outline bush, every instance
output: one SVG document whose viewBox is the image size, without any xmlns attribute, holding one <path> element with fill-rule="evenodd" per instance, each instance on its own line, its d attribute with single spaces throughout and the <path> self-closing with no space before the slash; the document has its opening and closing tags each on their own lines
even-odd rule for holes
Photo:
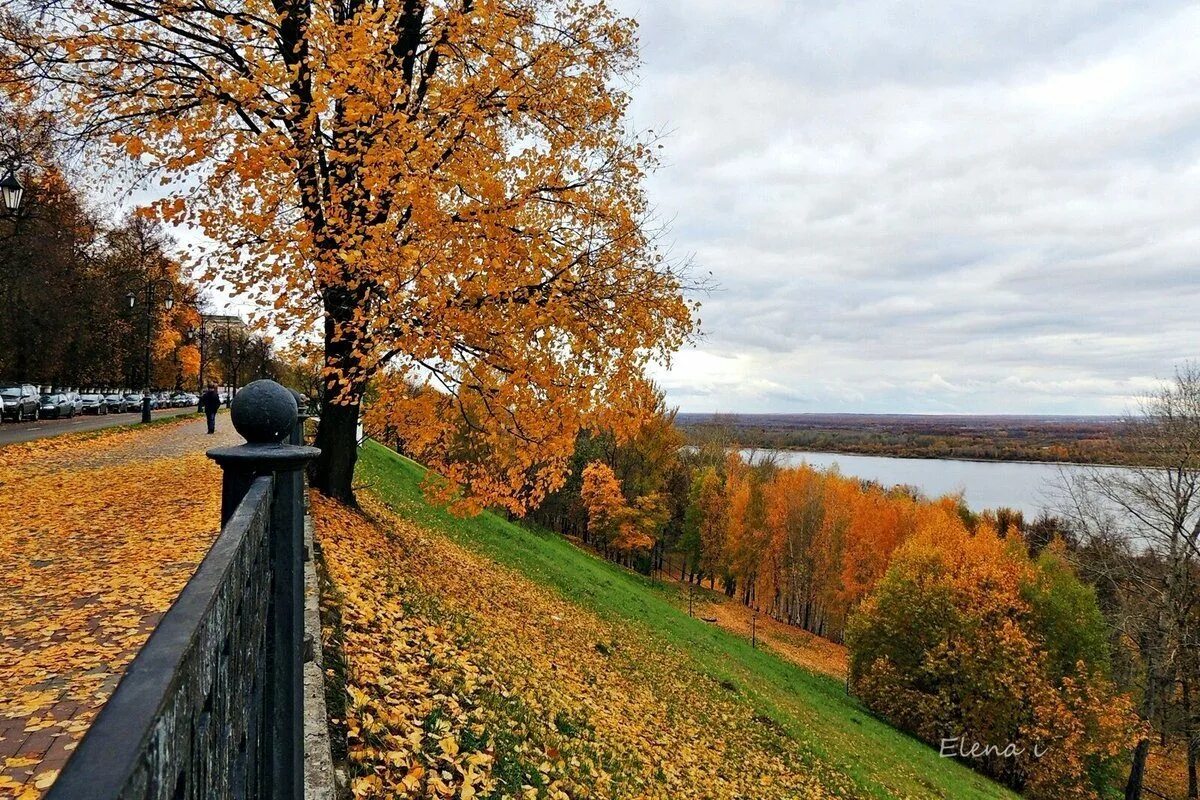
<svg viewBox="0 0 1200 800">
<path fill-rule="evenodd" d="M 1129 700 L 1117 694 L 1106 677 L 1108 658 L 1102 621 L 1094 597 L 1055 549 L 1032 563 L 1020 541 L 1001 539 L 989 524 L 981 524 L 973 535 L 950 517 L 922 529 L 898 549 L 888 571 L 850 623 L 847 637 L 851 652 L 851 688 L 872 710 L 926 741 L 1034 798 L 1103 797 L 1115 761 L 1132 745 L 1135 720 Z"/>
</svg>

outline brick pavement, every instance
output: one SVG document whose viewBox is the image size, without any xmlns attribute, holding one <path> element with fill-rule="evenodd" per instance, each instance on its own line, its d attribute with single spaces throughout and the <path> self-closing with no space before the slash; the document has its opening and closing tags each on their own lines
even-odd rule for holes
<svg viewBox="0 0 1200 800">
<path fill-rule="evenodd" d="M 206 448 L 240 441 L 223 415 L 218 436 L 205 436 L 203 420 L 47 444 L 31 443 L 0 449 L 0 664 L 0 797 L 34 798 L 43 795 L 118 682 L 123 671 L 207 551 L 219 524 L 219 470 L 202 455 Z"/>
</svg>

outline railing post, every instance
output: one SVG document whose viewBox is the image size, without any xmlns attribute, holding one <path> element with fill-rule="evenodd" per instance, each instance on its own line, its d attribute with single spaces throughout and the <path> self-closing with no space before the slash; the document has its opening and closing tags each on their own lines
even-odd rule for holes
<svg viewBox="0 0 1200 800">
<path fill-rule="evenodd" d="M 313 416 L 305 412 L 301 404 L 304 398 L 300 393 L 293 389 L 288 389 L 297 403 L 298 412 L 296 424 L 293 429 L 289 439 L 289 444 L 296 445 L 304 445 L 304 434 L 305 422 Z"/>
<path fill-rule="evenodd" d="M 241 389 L 231 403 L 232 425 L 248 441 L 244 445 L 214 449 L 207 452 L 223 469 L 222 523 L 234 512 L 256 476 L 275 475 L 269 532 L 270 562 L 272 576 L 268 638 L 268 665 L 265 720 L 269 726 L 266 751 L 269 755 L 270 800 L 301 800 L 303 793 L 303 727 L 302 654 L 304 593 L 303 584 L 303 467 L 320 453 L 316 448 L 284 443 L 299 426 L 296 400 L 288 390 L 271 380 L 258 380 Z"/>
</svg>

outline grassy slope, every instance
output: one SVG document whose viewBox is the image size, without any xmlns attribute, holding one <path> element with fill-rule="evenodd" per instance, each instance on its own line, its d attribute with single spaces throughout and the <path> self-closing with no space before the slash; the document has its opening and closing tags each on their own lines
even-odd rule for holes
<svg viewBox="0 0 1200 800">
<path fill-rule="evenodd" d="M 956 763 L 939 757 L 934 750 L 872 717 L 833 679 L 806 671 L 768 651 L 752 649 L 745 639 L 686 615 L 686 601 L 675 587 L 627 571 L 594 557 L 553 534 L 525 529 L 489 512 L 464 520 L 424 503 L 419 486 L 425 470 L 371 441 L 362 449 L 358 480 L 398 513 L 421 525 L 557 591 L 565 598 L 603 616 L 637 624 L 695 658 L 696 669 L 718 680 L 731 682 L 758 712 L 768 715 L 825 762 L 849 777 L 864 795 L 878 797 L 943 797 L 956 799 L 1014 797 L 1008 791 Z"/>
</svg>

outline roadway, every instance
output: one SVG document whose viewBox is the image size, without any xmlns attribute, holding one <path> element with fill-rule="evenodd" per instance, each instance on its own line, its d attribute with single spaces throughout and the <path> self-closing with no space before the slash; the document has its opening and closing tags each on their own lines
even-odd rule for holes
<svg viewBox="0 0 1200 800">
<path fill-rule="evenodd" d="M 67 419 L 16 423 L 5 421 L 0 427 L 0 447 L 8 445 L 52 437 L 68 433 L 92 431 L 109 427 L 139 423 L 141 418 L 141 411 L 92 416 L 77 416 Z M 195 406 L 159 410 L 151 412 L 154 419 L 172 417 L 196 412 Z"/>
</svg>

